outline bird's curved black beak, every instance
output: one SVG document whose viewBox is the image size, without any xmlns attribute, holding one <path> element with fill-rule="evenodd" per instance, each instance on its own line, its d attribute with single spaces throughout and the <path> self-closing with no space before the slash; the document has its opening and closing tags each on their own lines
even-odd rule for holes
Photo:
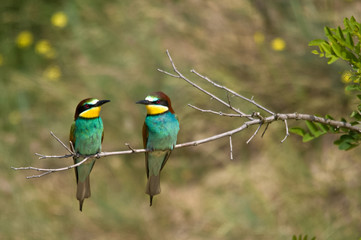
<svg viewBox="0 0 361 240">
<path fill-rule="evenodd" d="M 147 105 L 151 103 L 150 101 L 146 100 L 139 100 L 141 101 L 137 101 L 136 104 L 142 104 Z"/>
<path fill-rule="evenodd" d="M 96 104 L 96 106 L 100 106 L 108 102 L 110 102 L 110 100 L 99 100 Z"/>
</svg>

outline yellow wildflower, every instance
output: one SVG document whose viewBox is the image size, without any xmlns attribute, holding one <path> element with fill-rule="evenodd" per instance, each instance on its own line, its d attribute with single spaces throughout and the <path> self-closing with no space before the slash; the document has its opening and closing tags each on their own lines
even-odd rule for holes
<svg viewBox="0 0 361 240">
<path fill-rule="evenodd" d="M 346 84 L 351 82 L 351 78 L 352 74 L 350 71 L 344 71 L 342 75 L 341 76 L 341 81 Z"/>
<path fill-rule="evenodd" d="M 256 32 L 253 36 L 254 42 L 257 44 L 263 44 L 265 39 L 265 38 L 264 34 L 260 32 Z"/>
<path fill-rule="evenodd" d="M 61 28 L 63 28 L 67 25 L 68 19 L 65 13 L 60 11 L 55 13 L 54 13 L 51 18 L 51 23 L 55 26 Z"/>
<path fill-rule="evenodd" d="M 35 46 L 35 50 L 38 54 L 43 55 L 48 58 L 54 58 L 55 56 L 55 50 L 54 50 L 49 42 L 50 41 L 45 40 L 41 40 L 37 42 Z"/>
<path fill-rule="evenodd" d="M 60 67 L 56 65 L 52 65 L 45 69 L 44 74 L 43 72 L 44 78 L 45 76 L 48 80 L 55 81 L 59 80 L 59 79 L 61 76 L 61 72 Z"/>
<path fill-rule="evenodd" d="M 272 49 L 276 51 L 281 51 L 285 49 L 286 45 L 285 41 L 281 38 L 276 38 L 272 40 L 271 45 Z"/>
<path fill-rule="evenodd" d="M 18 47 L 23 48 L 25 48 L 29 46 L 33 43 L 33 34 L 31 32 L 27 31 L 23 31 L 19 33 L 16 39 L 16 43 Z"/>
<path fill-rule="evenodd" d="M 2 54 L 0 54 L 0 66 L 2 66 L 4 62 L 4 59 Z"/>
</svg>

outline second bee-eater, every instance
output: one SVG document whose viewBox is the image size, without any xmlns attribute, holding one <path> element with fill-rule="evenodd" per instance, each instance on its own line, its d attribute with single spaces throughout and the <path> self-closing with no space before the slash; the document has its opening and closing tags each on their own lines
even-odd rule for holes
<svg viewBox="0 0 361 240">
<path fill-rule="evenodd" d="M 93 98 L 88 98 L 83 100 L 77 105 L 74 117 L 74 121 L 71 127 L 70 134 L 70 141 L 72 142 L 75 152 L 80 155 L 93 155 L 101 152 L 101 145 L 104 137 L 103 122 L 99 115 L 100 115 L 101 106 L 111 100 L 100 100 Z M 89 198 L 91 194 L 89 176 L 95 162 L 94 157 L 79 166 L 75 169 L 77 184 L 77 191 L 76 196 L 79 201 L 80 211 L 82 211 L 83 202 L 85 198 Z M 73 157 L 75 164 L 83 160 L 84 156 Z"/>
<path fill-rule="evenodd" d="M 160 187 L 160 172 L 163 168 L 176 144 L 179 127 L 179 122 L 171 105 L 171 102 L 168 96 L 162 92 L 155 92 L 150 94 L 143 100 L 136 102 L 139 104 L 143 104 L 146 106 L 147 114 L 143 127 L 143 144 L 145 149 L 150 150 L 145 153 L 145 157 L 146 171 L 148 180 L 145 191 L 150 197 L 150 206 L 152 206 L 152 202 L 153 196 L 159 194 L 161 190 Z"/>
</svg>

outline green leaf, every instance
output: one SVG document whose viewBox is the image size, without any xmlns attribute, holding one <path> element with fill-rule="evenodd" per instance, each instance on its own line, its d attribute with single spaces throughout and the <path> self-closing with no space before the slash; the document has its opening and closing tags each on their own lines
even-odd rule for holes
<svg viewBox="0 0 361 240">
<path fill-rule="evenodd" d="M 316 50 L 313 50 L 310 52 L 316 55 L 319 55 L 319 52 Z"/>
<path fill-rule="evenodd" d="M 298 127 L 292 127 L 294 128 L 290 128 L 289 131 L 290 132 L 294 134 L 298 135 L 302 137 L 305 135 L 305 132 L 302 128 Z"/>
<path fill-rule="evenodd" d="M 340 38 L 340 39 L 344 41 L 345 39 L 344 35 L 343 34 L 342 29 L 338 26 L 336 33 L 336 36 Z"/>
<path fill-rule="evenodd" d="M 347 85 L 345 88 L 346 91 L 352 91 L 356 90 L 360 91 L 360 86 L 355 84 L 350 84 L 352 85 Z"/>
<path fill-rule="evenodd" d="M 327 119 L 334 120 L 334 118 L 330 115 L 328 114 L 324 117 Z"/>
<path fill-rule="evenodd" d="M 329 55 L 332 55 L 331 51 L 331 47 L 328 42 L 324 41 L 326 42 L 321 43 L 319 46 L 321 51 L 322 51 Z"/>
<path fill-rule="evenodd" d="M 333 34 L 332 33 L 330 28 L 326 26 L 324 28 L 325 35 L 328 37 L 332 37 Z"/>
<path fill-rule="evenodd" d="M 316 39 L 311 41 L 310 41 L 308 45 L 309 46 L 318 46 L 322 43 L 325 43 L 326 41 L 322 39 Z"/>
<path fill-rule="evenodd" d="M 333 40 L 331 40 L 332 44 L 332 46 L 331 44 L 332 49 L 338 57 L 342 57 L 343 56 L 342 53 L 342 48 L 337 41 Z"/>
<path fill-rule="evenodd" d="M 315 123 L 317 127 L 321 130 L 322 134 L 324 134 L 328 132 L 329 128 L 327 125 L 320 123 Z"/>
<path fill-rule="evenodd" d="M 308 142 L 314 139 L 315 137 L 311 135 L 309 134 L 311 133 L 305 133 L 305 135 L 303 137 L 302 141 L 304 142 Z"/>
<path fill-rule="evenodd" d="M 318 131 L 317 127 L 313 122 L 306 120 L 306 125 L 313 136 L 318 137 L 319 135 L 318 136 Z"/>
<path fill-rule="evenodd" d="M 350 32 L 347 32 L 346 39 L 346 43 L 347 43 L 349 48 L 352 49 L 354 48 L 354 43 L 352 38 L 352 34 L 351 36 Z"/>
<path fill-rule="evenodd" d="M 338 57 L 334 56 L 333 56 L 329 59 L 328 64 L 331 64 L 339 59 Z"/>
<path fill-rule="evenodd" d="M 339 146 L 340 151 L 341 150 L 345 150 L 346 151 L 351 149 L 357 146 L 357 145 L 346 142 L 342 142 Z"/>
</svg>

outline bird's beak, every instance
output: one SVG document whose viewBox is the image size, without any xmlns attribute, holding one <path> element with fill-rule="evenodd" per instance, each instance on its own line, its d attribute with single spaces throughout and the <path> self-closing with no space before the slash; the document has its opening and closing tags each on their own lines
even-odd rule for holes
<svg viewBox="0 0 361 240">
<path fill-rule="evenodd" d="M 136 104 L 142 104 L 147 105 L 151 103 L 147 100 L 139 100 L 141 101 L 137 101 Z"/>
<path fill-rule="evenodd" d="M 108 102 L 110 102 L 110 100 L 99 100 L 96 104 L 96 106 L 100 106 Z"/>
</svg>

